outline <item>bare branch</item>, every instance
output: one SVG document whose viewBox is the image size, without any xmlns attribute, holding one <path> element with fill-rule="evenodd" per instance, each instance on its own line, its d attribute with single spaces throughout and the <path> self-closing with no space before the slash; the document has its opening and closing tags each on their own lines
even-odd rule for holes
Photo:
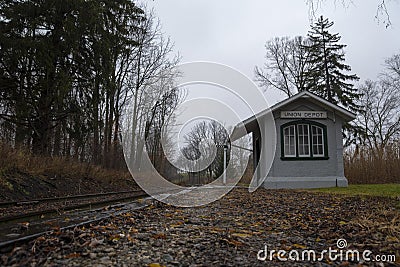
<svg viewBox="0 0 400 267">
<path fill-rule="evenodd" d="M 377 6 L 375 17 L 378 23 L 382 22 L 385 26 L 387 28 L 393 25 L 392 24 L 390 17 L 391 17 L 389 11 L 387 7 L 387 2 L 391 0 L 379 0 Z M 326 3 L 326 0 L 307 0 L 305 1 L 309 8 L 309 16 L 311 21 L 312 21 L 318 16 L 317 14 L 319 10 L 322 6 L 325 1 Z M 339 1 L 340 5 L 344 8 L 348 8 L 350 5 L 354 5 L 354 2 L 351 0 L 334 0 L 334 2 L 335 6 Z"/>
</svg>

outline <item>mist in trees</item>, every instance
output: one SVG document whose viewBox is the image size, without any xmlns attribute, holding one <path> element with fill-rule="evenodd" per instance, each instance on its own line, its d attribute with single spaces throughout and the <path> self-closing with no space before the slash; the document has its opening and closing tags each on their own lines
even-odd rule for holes
<svg viewBox="0 0 400 267">
<path fill-rule="evenodd" d="M 186 167 L 193 177 L 196 173 L 199 177 L 201 175 L 207 178 L 206 182 L 210 182 L 222 175 L 225 169 L 224 164 L 224 146 L 229 144 L 229 135 L 223 125 L 215 121 L 201 121 L 193 126 L 188 133 L 185 134 L 184 138 L 185 144 L 181 150 L 181 153 L 184 158 L 182 160 L 190 165 Z M 229 163 L 230 157 L 230 149 L 227 152 L 227 164 Z"/>
<path fill-rule="evenodd" d="M 126 113 L 129 118 L 129 132 L 131 135 L 125 147 L 130 147 L 129 156 L 129 162 L 134 168 L 139 169 L 141 163 L 144 146 L 148 144 L 148 151 L 151 155 L 154 164 L 158 166 L 156 162 L 161 160 L 164 163 L 160 138 L 164 138 L 163 133 L 164 127 L 170 122 L 173 111 L 184 97 L 183 92 L 175 88 L 175 78 L 179 75 L 175 68 L 180 58 L 172 55 L 172 44 L 169 38 L 165 38 L 162 33 L 160 23 L 151 10 L 146 20 L 141 23 L 141 30 L 135 34 L 140 41 L 133 51 L 134 60 L 132 69 L 127 78 L 130 90 L 129 95 L 129 104 Z"/>
<path fill-rule="evenodd" d="M 228 132 L 233 129 L 229 128 L 227 129 L 221 124 L 216 121 L 201 121 L 192 126 L 189 131 L 184 136 L 184 146 L 182 144 L 180 156 L 178 157 L 179 165 L 188 172 L 189 178 L 192 184 L 196 184 L 209 183 L 222 176 L 225 170 L 227 177 L 227 181 L 238 181 L 242 178 L 248 183 L 251 179 L 253 168 L 251 159 L 252 149 L 252 140 L 251 136 L 247 135 L 231 142 Z M 226 149 L 226 166 L 224 166 L 224 149 Z"/>
<path fill-rule="evenodd" d="M 160 25 L 152 12 L 130 0 L 113 1 L 83 0 L 52 1 L 48 0 L 18 1 L 0 0 L 0 129 L 2 141 L 13 145 L 26 147 L 36 154 L 71 157 L 84 161 L 102 165 L 106 167 L 125 167 L 122 151 L 122 116 L 133 115 L 135 140 L 132 146 L 132 156 L 137 157 L 137 150 L 144 145 L 145 128 L 149 136 L 154 134 L 155 125 L 165 125 L 173 107 L 179 99 L 178 92 L 167 93 L 176 74 L 173 70 L 179 59 L 174 57 L 170 40 L 162 35 Z"/>
</svg>

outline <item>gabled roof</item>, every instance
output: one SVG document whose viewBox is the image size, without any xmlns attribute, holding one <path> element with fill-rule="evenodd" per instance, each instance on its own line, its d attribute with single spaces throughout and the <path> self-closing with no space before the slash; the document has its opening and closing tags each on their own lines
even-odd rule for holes
<svg viewBox="0 0 400 267">
<path fill-rule="evenodd" d="M 343 117 L 346 121 L 350 121 L 356 118 L 356 114 L 344 108 L 330 102 L 325 99 L 314 94 L 308 91 L 303 91 L 293 96 L 286 99 L 274 105 L 270 108 L 263 111 L 241 122 L 245 125 L 249 124 L 253 122 L 258 118 L 267 114 L 270 112 L 273 112 L 289 104 L 290 103 L 302 98 L 306 99 L 318 105 L 322 105 L 331 109 L 337 112 L 339 116 Z"/>
</svg>

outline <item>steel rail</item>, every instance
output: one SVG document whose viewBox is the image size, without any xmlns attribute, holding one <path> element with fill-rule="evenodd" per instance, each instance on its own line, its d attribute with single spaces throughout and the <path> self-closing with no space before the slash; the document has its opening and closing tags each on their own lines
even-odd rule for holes
<svg viewBox="0 0 400 267">
<path fill-rule="evenodd" d="M 129 199 L 147 195 L 141 190 L 137 190 L 139 191 L 132 191 L 135 193 L 140 193 L 137 195 L 131 195 L 118 198 L 114 199 L 104 200 L 86 203 L 82 203 L 63 207 L 59 208 L 52 208 L 44 210 L 30 212 L 16 215 L 12 215 L 8 216 L 0 217 L 0 223 L 5 223 L 18 220 L 25 219 L 29 219 L 33 217 L 45 215 L 54 213 L 58 213 L 61 211 L 68 211 L 78 209 L 82 209 L 82 208 L 105 204 Z"/>
<path fill-rule="evenodd" d="M 39 232 L 9 240 L 0 242 L 0 252 L 5 253 L 11 251 L 13 247 L 19 244 L 27 242 L 36 238 L 47 234 L 51 234 L 55 230 L 44 230 L 46 231 Z M 102 220 L 113 217 L 119 214 L 119 211 L 107 214 L 94 219 L 87 220 L 82 222 L 76 223 L 61 227 L 58 229 L 61 230 L 73 229 L 76 227 L 84 226 L 101 221 Z M 145 198 L 148 194 L 144 193 L 133 196 L 129 197 L 136 200 Z M 111 200 L 109 201 L 103 201 L 102 205 L 110 203 L 117 201 L 118 200 Z M 127 202 L 125 203 L 114 206 L 119 207 L 133 203 L 131 202 Z M 99 208 L 95 210 L 99 211 L 103 208 Z M 98 205 L 102 204 L 99 201 L 97 204 Z M 87 203 L 86 207 L 90 205 Z M 79 217 L 75 218 L 76 219 Z"/>
<path fill-rule="evenodd" d="M 128 191 L 108 192 L 99 193 L 67 196 L 58 197 L 44 198 L 38 199 L 24 200 L 14 201 L 4 202 L 0 202 L 0 207 L 4 207 L 21 205 L 36 204 L 44 202 L 51 202 L 67 200 L 82 199 L 87 198 L 91 198 L 99 196 L 105 196 L 121 194 L 139 192 L 143 191 L 141 190 L 126 190 Z"/>
</svg>

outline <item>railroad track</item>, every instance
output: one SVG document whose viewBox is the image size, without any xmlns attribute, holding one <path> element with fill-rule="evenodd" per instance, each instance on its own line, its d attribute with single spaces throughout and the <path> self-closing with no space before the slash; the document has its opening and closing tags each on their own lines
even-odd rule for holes
<svg viewBox="0 0 400 267">
<path fill-rule="evenodd" d="M 6 202 L 0 202 L 0 208 L 10 207 L 15 206 L 19 206 L 37 204 L 45 202 L 55 202 L 69 200 L 74 200 L 92 198 L 94 197 L 109 196 L 128 193 L 142 192 L 142 190 L 129 190 L 127 191 L 110 192 L 102 193 L 88 194 L 69 196 L 56 197 L 48 198 L 37 199 L 27 200 L 12 201 Z"/>
<path fill-rule="evenodd" d="M 143 196 L 144 192 L 141 190 L 132 190 L 128 191 L 112 192 L 106 193 L 92 194 L 60 197 L 37 199 L 26 201 L 17 201 L 0 203 L 0 210 L 4 210 L 7 209 L 7 214 L 0 217 L 0 223 L 15 221 L 22 219 L 28 219 L 37 216 L 43 216 L 48 214 L 59 213 L 65 211 L 106 204 L 113 202 L 122 201 L 139 196 Z"/>
<path fill-rule="evenodd" d="M 94 202 L 91 202 L 62 207 L 62 210 L 58 209 L 39 210 L 38 211 L 0 218 L 0 253 L 4 253 L 11 250 L 20 243 L 24 243 L 43 235 L 53 232 L 91 224 L 105 219 L 145 207 L 153 202 L 154 198 L 148 195 L 143 191 L 138 190 L 134 191 L 129 191 L 106 193 L 56 198 L 49 198 L 23 203 L 18 202 L 12 203 L 16 206 L 37 205 L 41 202 L 53 202 L 96 197 L 103 197 L 109 195 L 113 195 L 130 194 L 126 196 Z M 160 187 L 160 191 L 156 194 L 163 197 L 176 196 L 187 190 L 193 190 L 193 188 L 183 190 L 164 190 Z M 11 205 L 10 202 L 4 205 Z"/>
<path fill-rule="evenodd" d="M 128 191 L 64 197 L 60 198 L 51 198 L 36 200 L 32 203 L 21 204 L 17 203 L 13 205 L 38 205 L 38 203 L 43 203 L 81 199 L 88 199 L 101 196 L 100 197 L 125 194 L 124 196 L 100 201 L 94 201 L 66 206 L 61 209 L 56 208 L 52 208 L 45 210 L 37 210 L 32 212 L 4 217 L 0 217 L 0 251 L 2 252 L 10 250 L 19 243 L 26 242 L 37 237 L 51 232 L 55 229 L 59 230 L 72 228 L 83 225 L 87 225 L 116 215 L 146 206 L 152 199 L 143 191 L 138 190 L 134 191 Z"/>
</svg>

